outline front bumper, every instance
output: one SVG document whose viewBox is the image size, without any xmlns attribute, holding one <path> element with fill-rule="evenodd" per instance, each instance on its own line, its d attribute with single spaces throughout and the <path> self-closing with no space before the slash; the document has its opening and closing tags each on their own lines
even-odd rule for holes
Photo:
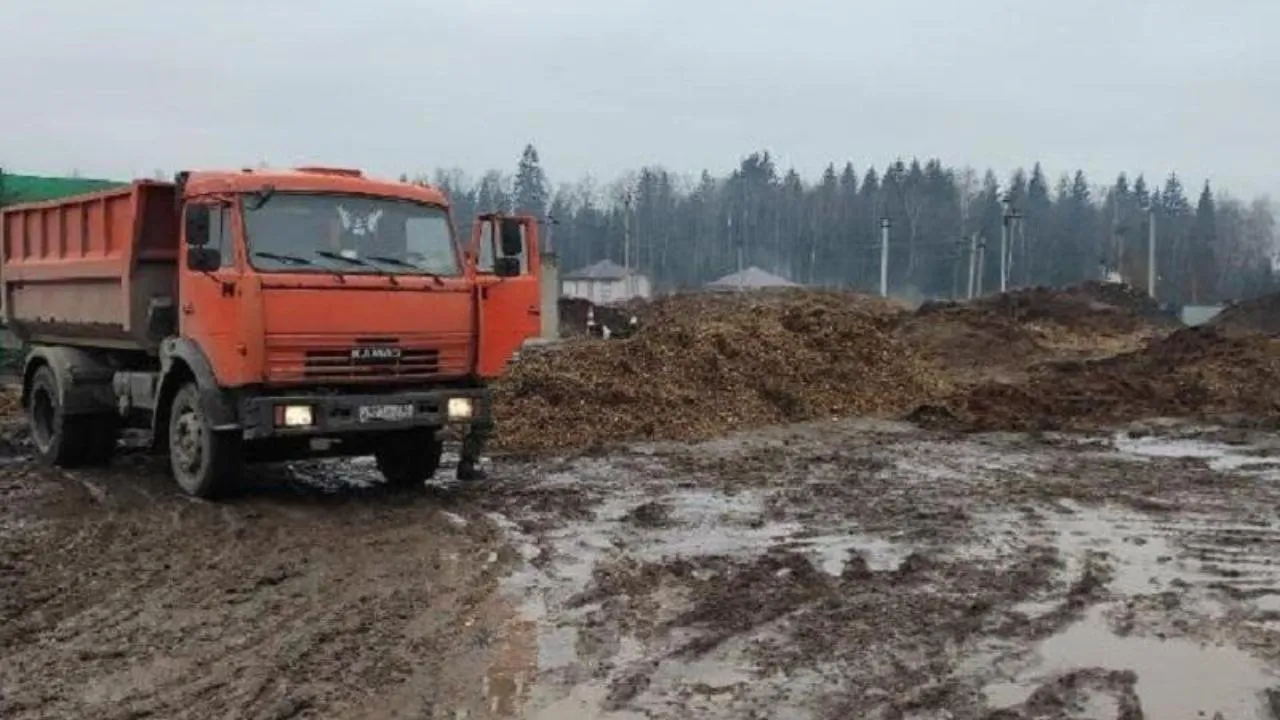
<svg viewBox="0 0 1280 720">
<path fill-rule="evenodd" d="M 315 437 L 382 432 L 425 427 L 443 428 L 449 424 L 460 425 L 490 422 L 490 391 L 485 388 L 452 388 L 439 390 L 365 395 L 300 395 L 258 396 L 240 400 L 240 414 L 243 436 L 247 440 L 286 437 Z M 361 421 L 359 408 L 385 405 L 413 405 L 412 416 L 404 419 Z M 312 424 L 299 427 L 287 427 L 276 424 L 277 407 L 306 405 L 311 408 Z M 471 417 L 463 419 L 449 419 L 447 411 L 448 401 L 454 398 L 470 398 L 473 410 Z"/>
</svg>

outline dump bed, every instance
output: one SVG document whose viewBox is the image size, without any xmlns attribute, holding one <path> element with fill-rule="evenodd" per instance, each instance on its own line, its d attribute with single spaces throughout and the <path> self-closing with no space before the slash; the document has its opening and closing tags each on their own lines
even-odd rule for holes
<svg viewBox="0 0 1280 720">
<path fill-rule="evenodd" d="M 4 316 L 11 330 L 26 342 L 122 348 L 155 351 L 163 333 L 163 326 L 172 322 L 177 293 L 176 263 L 180 235 L 174 184 L 140 180 L 122 188 L 41 203 L 16 205 L 0 210 L 0 230 L 3 240 L 0 250 L 0 275 Z"/>
</svg>

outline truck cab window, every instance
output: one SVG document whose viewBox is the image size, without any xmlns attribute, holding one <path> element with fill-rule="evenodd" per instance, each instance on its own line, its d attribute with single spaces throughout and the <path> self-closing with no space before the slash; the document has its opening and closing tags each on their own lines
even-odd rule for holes
<svg viewBox="0 0 1280 720">
<path fill-rule="evenodd" d="M 208 247 L 219 251 L 221 258 L 221 267 L 225 268 L 234 267 L 234 248 L 232 240 L 232 218 L 230 206 L 225 205 L 211 207 L 209 227 Z"/>
<path fill-rule="evenodd" d="M 260 205 L 245 203 L 244 208 L 246 248 L 250 263 L 257 269 L 266 272 L 314 272 L 321 267 L 338 268 L 349 274 L 426 274 L 438 276 L 460 276 L 462 269 L 447 210 L 441 207 L 409 201 L 345 194 L 276 192 Z"/>
<path fill-rule="evenodd" d="M 500 239 L 495 231 L 497 227 L 493 222 L 486 222 L 482 225 L 479 252 L 479 256 L 477 260 L 477 271 L 490 273 L 495 271 L 495 259 L 501 255 L 500 248 Z M 524 236 L 524 228 L 520 228 L 525 251 L 520 255 L 522 273 L 528 273 L 528 240 Z"/>
<path fill-rule="evenodd" d="M 491 223 L 486 222 L 482 225 L 479 252 L 477 260 L 477 270 L 481 272 L 494 272 L 495 264 L 497 240 L 493 231 L 495 226 Z"/>
</svg>

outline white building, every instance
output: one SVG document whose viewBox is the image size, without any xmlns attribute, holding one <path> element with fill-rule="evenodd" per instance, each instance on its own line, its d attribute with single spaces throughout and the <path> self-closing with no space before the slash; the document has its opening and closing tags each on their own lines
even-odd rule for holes
<svg viewBox="0 0 1280 720">
<path fill-rule="evenodd" d="M 754 290 L 772 288 L 791 288 L 801 286 L 782 277 L 763 270 L 755 266 L 751 266 L 741 271 L 730 274 L 709 283 L 705 286 L 707 290 L 723 292 L 741 290 Z"/>
<path fill-rule="evenodd" d="M 629 273 L 626 269 L 610 260 L 604 260 L 562 276 L 561 293 L 563 297 L 585 299 L 596 304 L 605 304 L 622 302 L 636 298 L 651 298 L 651 283 L 645 275 L 633 272 Z"/>
</svg>

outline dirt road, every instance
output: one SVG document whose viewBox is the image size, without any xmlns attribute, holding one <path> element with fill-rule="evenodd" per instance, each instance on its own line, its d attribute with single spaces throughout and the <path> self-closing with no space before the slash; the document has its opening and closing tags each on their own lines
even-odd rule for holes
<svg viewBox="0 0 1280 720">
<path fill-rule="evenodd" d="M 842 421 L 760 431 L 705 443 L 638 446 L 580 460 L 495 464 L 489 488 L 438 487 L 424 497 L 379 491 L 367 463 L 335 462 L 260 471 L 259 488 L 223 505 L 182 499 L 163 476 L 161 464 L 140 453 L 125 456 L 109 474 L 48 473 L 10 455 L 0 470 L 0 717 L 13 718 L 851 718 L 1273 718 L 1280 686 L 1279 443 L 1275 436 L 1170 424 L 1093 437 L 940 434 L 888 422 Z"/>
</svg>

